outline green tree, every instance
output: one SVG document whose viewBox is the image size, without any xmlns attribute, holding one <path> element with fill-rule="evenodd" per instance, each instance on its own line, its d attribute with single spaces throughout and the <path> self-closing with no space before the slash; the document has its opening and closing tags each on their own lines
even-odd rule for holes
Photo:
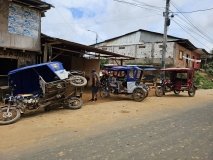
<svg viewBox="0 0 213 160">
<path fill-rule="evenodd" d="M 104 69 L 104 64 L 108 64 L 109 60 L 107 59 L 101 58 L 100 61 L 100 68 L 101 70 Z"/>
</svg>

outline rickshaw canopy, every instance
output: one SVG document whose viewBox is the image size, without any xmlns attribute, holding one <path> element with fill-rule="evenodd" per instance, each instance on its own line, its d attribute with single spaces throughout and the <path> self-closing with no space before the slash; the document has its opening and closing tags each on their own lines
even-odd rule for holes
<svg viewBox="0 0 213 160">
<path fill-rule="evenodd" d="M 164 69 L 160 69 L 160 71 L 165 71 L 178 72 L 185 72 L 194 71 L 194 69 L 186 68 L 166 68 Z"/>
<path fill-rule="evenodd" d="M 39 76 L 40 76 L 47 82 L 55 81 L 57 79 L 63 79 L 68 78 L 68 73 L 63 67 L 62 63 L 60 62 L 54 61 L 56 62 L 50 62 L 38 64 L 33 65 L 20 68 L 13 70 L 8 73 L 9 81 L 9 85 L 15 86 L 13 94 L 15 95 L 18 94 L 25 94 L 37 92 L 40 90 L 39 80 Z"/>
<path fill-rule="evenodd" d="M 125 71 L 125 72 L 127 75 L 127 82 L 128 82 L 136 81 L 136 79 L 141 79 L 143 72 L 144 71 L 140 68 L 135 66 L 119 66 L 110 68 L 106 69 L 110 72 L 111 71 L 118 71 L 116 72 L 121 71 Z M 132 72 L 133 70 L 132 76 L 130 76 L 130 72 Z"/>
</svg>

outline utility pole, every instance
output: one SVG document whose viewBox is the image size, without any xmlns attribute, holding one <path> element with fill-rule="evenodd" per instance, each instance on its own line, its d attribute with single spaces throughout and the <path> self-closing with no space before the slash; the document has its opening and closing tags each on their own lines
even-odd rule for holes
<svg viewBox="0 0 213 160">
<path fill-rule="evenodd" d="M 164 26 L 164 30 L 163 43 L 162 54 L 162 58 L 161 69 L 164 69 L 165 67 L 165 57 L 167 45 L 167 28 L 170 24 L 169 13 L 169 6 L 170 0 L 166 0 L 166 8 L 164 14 L 163 14 L 165 18 Z M 165 72 L 162 72 L 161 78 L 164 79 L 165 77 Z"/>
</svg>

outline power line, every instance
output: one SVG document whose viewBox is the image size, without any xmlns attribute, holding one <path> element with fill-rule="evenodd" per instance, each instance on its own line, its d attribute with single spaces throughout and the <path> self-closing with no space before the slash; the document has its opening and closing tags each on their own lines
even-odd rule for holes
<svg viewBox="0 0 213 160">
<path fill-rule="evenodd" d="M 84 41 L 86 41 L 84 39 L 79 36 L 77 32 L 72 28 L 62 15 L 57 9 L 58 8 L 55 8 L 61 17 L 63 18 L 67 25 L 69 25 L 70 28 L 75 32 L 78 37 L 79 37 Z M 53 2 L 50 0 L 51 4 Z"/>
<path fill-rule="evenodd" d="M 155 9 L 143 7 L 144 6 L 136 3 L 131 3 L 126 1 L 118 0 L 113 0 L 115 1 L 123 3 L 134 6 L 145 9 L 145 10 L 152 11 L 158 13 L 162 13 L 162 9 Z"/>
<path fill-rule="evenodd" d="M 175 13 L 191 13 L 204 11 L 212 10 L 213 8 L 211 8 L 209 9 L 199 10 L 187 12 L 172 12 Z"/>
<path fill-rule="evenodd" d="M 208 35 L 210 34 L 205 33 L 205 29 L 202 30 L 202 27 L 198 24 L 197 24 L 187 16 L 183 13 L 181 13 L 182 12 L 178 9 L 177 4 L 176 6 L 174 2 L 171 2 L 172 5 L 180 12 L 185 19 L 180 18 L 199 32 L 206 37 L 211 41 L 213 41 L 212 37 L 210 36 Z"/>
<path fill-rule="evenodd" d="M 140 19 L 145 17 L 158 16 L 160 15 L 158 14 L 159 15 L 154 14 L 156 15 L 152 15 L 140 17 L 132 18 L 124 19 L 116 20 L 102 21 L 95 21 L 96 23 L 109 22 L 122 21 L 129 20 L 133 19 L 131 20 L 136 19 Z M 71 24 L 84 24 L 95 23 L 93 22 L 87 22 L 83 23 L 68 23 Z M 53 24 L 59 24 L 57 25 L 64 24 L 68 24 L 66 23 L 49 23 L 50 25 Z"/>
<path fill-rule="evenodd" d="M 183 30 L 193 37 L 193 38 L 199 42 L 203 45 L 210 49 L 210 48 L 201 42 L 187 31 L 180 25 L 174 20 L 172 19 L 176 24 L 180 26 Z"/>
<path fill-rule="evenodd" d="M 177 21 L 176 21 L 173 19 L 176 23 L 187 29 L 189 31 L 194 33 L 195 34 L 196 34 L 206 40 L 210 42 L 211 43 L 213 43 L 213 41 L 211 41 L 205 37 L 196 32 L 184 24 L 179 21 L 180 22 L 176 22 L 178 21 L 178 19 L 176 19 Z"/>
</svg>

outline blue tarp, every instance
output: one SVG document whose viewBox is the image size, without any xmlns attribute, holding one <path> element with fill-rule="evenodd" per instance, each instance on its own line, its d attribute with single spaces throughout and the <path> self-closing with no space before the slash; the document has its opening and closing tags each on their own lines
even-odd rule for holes
<svg viewBox="0 0 213 160">
<path fill-rule="evenodd" d="M 8 73 L 9 80 L 9 84 L 10 86 L 12 81 L 12 86 L 16 85 L 13 93 L 14 95 L 21 94 L 25 94 L 37 92 L 40 90 L 39 80 L 39 76 L 43 76 L 42 77 L 46 82 L 50 82 L 55 80 L 54 79 L 56 76 L 57 75 L 53 72 L 60 70 L 64 70 L 62 63 L 56 61 L 54 62 L 50 62 L 39 64 L 28 66 L 16 69 L 17 70 L 13 70 Z"/>
</svg>

